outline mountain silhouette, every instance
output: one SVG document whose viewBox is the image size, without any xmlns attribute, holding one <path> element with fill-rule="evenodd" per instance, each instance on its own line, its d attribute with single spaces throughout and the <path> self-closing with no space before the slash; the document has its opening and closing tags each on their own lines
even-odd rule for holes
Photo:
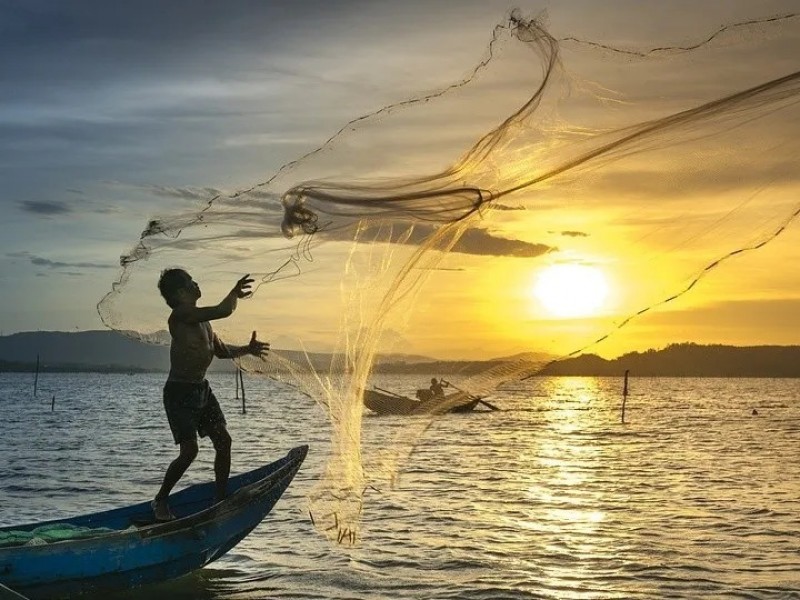
<svg viewBox="0 0 800 600">
<path fill-rule="evenodd" d="M 702 345 L 689 342 L 670 345 L 663 349 L 628 353 L 610 361 L 592 353 L 550 364 L 544 371 L 542 375 L 598 376 L 620 376 L 628 369 L 633 376 L 670 377 L 800 377 L 800 346 L 754 346 L 744 347 L 720 345 Z"/>
<path fill-rule="evenodd" d="M 558 376 L 621 376 L 627 369 L 633 377 L 800 377 L 800 346 L 751 346 L 701 345 L 687 342 L 668 346 L 662 349 L 628 353 L 614 359 L 606 359 L 591 353 L 550 363 L 538 374 Z M 153 344 L 145 343 L 117 332 L 104 330 L 75 332 L 24 332 L 0 337 L 0 371 L 29 371 L 35 369 L 38 357 L 41 370 L 75 371 L 146 371 L 167 372 L 169 368 L 169 343 Z M 392 355 L 380 357 L 374 368 L 375 372 L 400 374 L 429 373 L 471 375 L 505 362 L 530 360 L 532 369 L 548 357 L 534 353 L 524 353 L 508 357 L 488 358 L 483 361 L 438 360 L 426 356 Z M 326 370 L 331 363 L 331 355 L 323 353 L 304 354 L 296 351 L 279 351 L 286 357 L 305 364 L 309 360 L 317 369 Z M 234 367 L 230 360 L 214 360 L 209 371 L 233 371 Z M 169 342 L 167 332 L 158 332 L 149 339 Z"/>
</svg>

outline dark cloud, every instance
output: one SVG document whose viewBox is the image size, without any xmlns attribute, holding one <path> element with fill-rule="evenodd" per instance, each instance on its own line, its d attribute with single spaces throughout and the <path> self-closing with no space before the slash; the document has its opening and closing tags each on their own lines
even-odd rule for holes
<svg viewBox="0 0 800 600">
<path fill-rule="evenodd" d="M 529 258 L 537 257 L 556 249 L 546 244 L 528 242 L 495 236 L 483 229 L 468 229 L 460 239 L 453 250 L 465 254 L 491 256 L 499 256 Z"/>
<path fill-rule="evenodd" d="M 204 187 L 200 188 L 194 187 L 184 187 L 162 186 L 155 185 L 147 188 L 153 193 L 159 196 L 176 198 L 195 201 L 200 200 L 206 201 L 221 195 L 223 191 L 210 187 Z"/>
<path fill-rule="evenodd" d="M 451 251 L 476 256 L 486 256 L 534 258 L 556 250 L 558 248 L 542 243 L 533 243 L 522 240 L 499 237 L 484 229 L 467 229 Z M 278 227 L 261 227 L 255 226 L 251 228 L 241 228 L 219 235 L 171 239 L 167 244 L 172 250 L 193 251 L 201 251 L 208 248 L 210 244 L 243 243 L 248 239 L 261 240 L 279 240 L 284 242 L 287 250 L 302 242 L 300 238 L 286 239 Z M 314 239 L 318 241 L 335 241 L 352 242 L 352 229 L 346 227 L 333 230 L 321 230 L 315 234 Z M 417 224 L 409 238 L 404 243 L 411 245 L 420 245 L 436 230 L 431 225 Z M 229 258 L 240 258 L 252 249 L 243 246 L 239 248 L 231 248 Z M 363 239 L 370 240 L 369 229 L 365 229 Z M 253 223 L 261 223 L 254 219 Z"/>
<path fill-rule="evenodd" d="M 71 262 L 55 261 L 41 257 L 31 256 L 30 259 L 31 263 L 38 266 L 42 266 L 55 269 L 66 268 L 102 269 L 112 269 L 117 267 L 114 265 L 104 264 L 89 262 Z"/>
<path fill-rule="evenodd" d="M 590 235 L 582 231 L 569 230 L 558 232 L 560 236 L 561 235 L 567 237 L 587 237 Z"/>
<path fill-rule="evenodd" d="M 88 262 L 74 262 L 56 261 L 37 256 L 26 252 L 8 253 L 7 256 L 13 258 L 20 258 L 28 260 L 35 266 L 44 267 L 51 269 L 115 269 L 118 265 L 111 264 Z M 77 274 L 73 271 L 66 274 L 76 275 Z"/>
<path fill-rule="evenodd" d="M 484 229 L 467 229 L 451 251 L 469 255 L 530 258 L 540 256 L 558 249 L 552 246 L 496 236 Z M 432 225 L 417 224 L 405 243 L 412 245 L 419 245 L 433 233 L 435 229 Z M 352 237 L 349 228 L 331 231 L 320 231 L 316 235 L 332 240 L 343 241 L 350 241 Z M 363 239 L 369 239 L 368 233 Z"/>
<path fill-rule="evenodd" d="M 476 256 L 486 256 L 534 258 L 558 249 L 546 244 L 529 242 L 522 240 L 499 237 L 484 229 L 467 229 L 451 251 Z M 170 249 L 199 250 L 207 248 L 210 243 L 243 242 L 248 239 L 256 239 L 260 240 L 273 239 L 284 240 L 287 248 L 298 243 L 299 239 L 287 240 L 278 228 L 262 228 L 254 227 L 250 229 L 240 229 L 221 235 L 191 239 L 181 238 L 169 242 Z M 353 233 L 348 227 L 334 230 L 320 230 L 314 237 L 319 240 L 351 242 Z M 424 242 L 435 230 L 431 225 L 417 224 L 405 244 L 418 245 Z M 363 239 L 369 240 L 369 230 L 365 229 Z"/>
<path fill-rule="evenodd" d="M 71 214 L 76 212 L 76 207 L 75 203 L 68 203 L 56 200 L 50 200 L 46 201 L 23 201 L 18 203 L 22 211 L 43 216 L 51 216 Z M 119 208 L 114 206 L 91 200 L 83 200 L 79 208 L 80 212 L 102 214 L 113 214 L 119 212 Z"/>
<path fill-rule="evenodd" d="M 57 201 L 23 201 L 19 203 L 22 210 L 33 214 L 49 216 L 67 214 L 73 211 L 70 206 L 63 202 Z"/>
</svg>

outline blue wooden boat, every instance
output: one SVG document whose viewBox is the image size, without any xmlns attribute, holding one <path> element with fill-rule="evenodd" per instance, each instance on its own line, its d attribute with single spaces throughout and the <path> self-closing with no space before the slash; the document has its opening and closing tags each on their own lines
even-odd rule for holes
<svg viewBox="0 0 800 600">
<path fill-rule="evenodd" d="M 265 518 L 291 482 L 305 458 L 308 446 L 301 446 L 291 450 L 286 456 L 269 465 L 229 478 L 229 497 L 213 506 L 214 483 L 193 485 L 170 496 L 170 505 L 177 519 L 167 522 L 154 522 L 149 501 L 127 507 L 65 519 L 0 528 L 0 532 L 32 531 L 46 525 L 64 525 L 68 527 L 102 529 L 98 535 L 38 545 L 18 545 L 0 548 L 0 583 L 30 598 L 56 598 L 90 592 L 119 590 L 178 577 L 200 568 L 219 558 L 236 545 Z"/>
</svg>

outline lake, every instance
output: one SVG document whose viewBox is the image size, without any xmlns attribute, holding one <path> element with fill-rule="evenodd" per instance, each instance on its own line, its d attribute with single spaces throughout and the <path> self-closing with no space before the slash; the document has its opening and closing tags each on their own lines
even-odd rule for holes
<svg viewBox="0 0 800 600">
<path fill-rule="evenodd" d="M 195 574 L 170 583 L 112 596 L 133 599 L 425 599 L 800 598 L 800 408 L 800 379 L 631 379 L 625 425 L 620 422 L 622 380 L 607 378 L 541 378 L 507 384 L 489 399 L 502 410 L 439 416 L 418 440 L 394 487 L 378 486 L 366 494 L 359 542 L 354 548 L 332 544 L 311 525 L 306 497 L 322 475 L 331 443 L 325 412 L 305 396 L 273 382 L 246 376 L 248 412 L 242 415 L 232 376 L 217 374 L 210 380 L 224 409 L 233 439 L 233 472 L 245 471 L 284 455 L 290 448 L 307 442 L 311 449 L 300 473 L 263 524 L 224 558 Z M 33 374 L 0 373 L 0 524 L 8 525 L 111 508 L 149 499 L 157 490 L 165 468 L 176 454 L 160 401 L 164 374 L 42 374 L 33 397 Z M 413 424 L 414 417 L 379 417 L 367 414 L 364 419 L 365 453 Z M 178 486 L 212 479 L 213 447 L 204 439 L 198 459 Z M 376 378 L 377 385 L 408 394 L 431 376 Z"/>
</svg>

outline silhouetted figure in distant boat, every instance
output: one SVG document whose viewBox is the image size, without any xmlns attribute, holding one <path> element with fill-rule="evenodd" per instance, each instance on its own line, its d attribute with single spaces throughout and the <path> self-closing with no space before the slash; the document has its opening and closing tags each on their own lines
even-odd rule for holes
<svg viewBox="0 0 800 600">
<path fill-rule="evenodd" d="M 437 380 L 437 378 L 432 378 L 430 387 L 429 387 L 432 397 L 444 397 L 444 387 L 449 387 L 449 383 L 443 380 Z"/>
<path fill-rule="evenodd" d="M 753 408 L 755 409 L 752 409 L 752 413 L 750 413 L 754 416 L 757 416 L 759 414 L 757 410 L 757 409 Z"/>
<path fill-rule="evenodd" d="M 210 438 L 216 451 L 215 462 L 216 502 L 225 498 L 231 462 L 231 438 L 227 430 L 224 414 L 205 377 L 207 369 L 215 356 L 219 358 L 235 358 L 250 354 L 262 358 L 269 350 L 269 344 L 258 341 L 254 330 L 248 346 L 227 346 L 213 332 L 209 321 L 229 317 L 237 307 L 238 300 L 248 295 L 253 280 L 247 275 L 238 280 L 234 287 L 217 306 L 198 307 L 197 302 L 201 295 L 200 289 L 187 272 L 181 269 L 168 269 L 162 272 L 158 285 L 160 292 L 172 310 L 168 322 L 171 339 L 169 375 L 163 391 L 163 403 L 175 443 L 180 447 L 180 454 L 168 467 L 161 487 L 151 504 L 156 520 L 163 521 L 174 519 L 168 504 L 168 495 L 194 460 L 198 452 L 198 436 Z"/>
</svg>

